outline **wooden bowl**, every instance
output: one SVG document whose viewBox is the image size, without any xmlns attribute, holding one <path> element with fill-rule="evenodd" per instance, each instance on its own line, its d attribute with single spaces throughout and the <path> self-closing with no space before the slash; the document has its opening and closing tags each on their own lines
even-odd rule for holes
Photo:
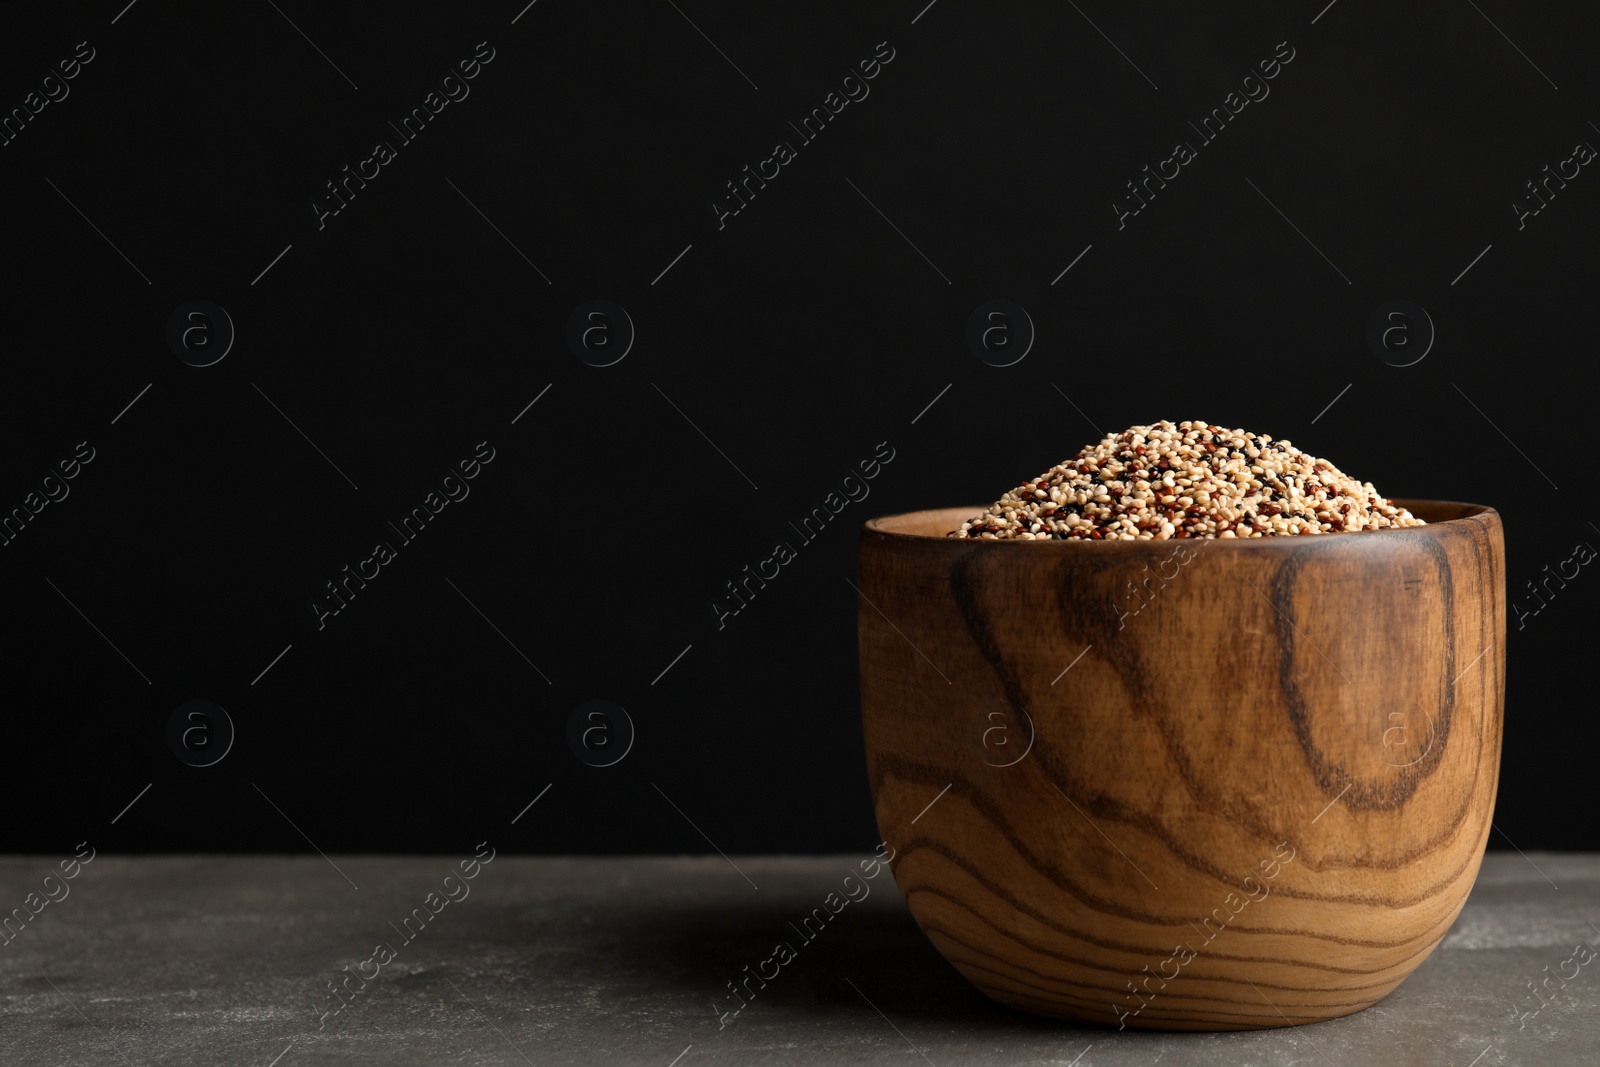
<svg viewBox="0 0 1600 1067">
<path fill-rule="evenodd" d="M 991 998 L 1026 1011 L 1122 1029 L 1227 1030 L 1292 1025 L 1348 1015 L 1381 1000 L 1437 947 L 1469 895 L 1485 847 L 1497 789 L 1504 684 L 1505 580 L 1502 523 L 1490 507 L 1449 502 L 1399 501 L 1429 525 L 1379 531 L 1239 540 L 1047 542 L 960 540 L 943 536 L 982 508 L 939 509 L 867 522 L 860 548 L 859 642 L 865 747 L 878 824 L 910 912 L 946 960 Z"/>
</svg>

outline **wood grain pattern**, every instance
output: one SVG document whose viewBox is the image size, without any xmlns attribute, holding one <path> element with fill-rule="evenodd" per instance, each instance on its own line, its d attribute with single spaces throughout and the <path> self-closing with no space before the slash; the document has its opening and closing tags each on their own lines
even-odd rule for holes
<svg viewBox="0 0 1600 1067">
<path fill-rule="evenodd" d="M 1401 501 L 1429 526 L 1357 533 L 1228 541 L 982 542 L 943 537 L 980 508 L 949 509 L 876 519 L 862 531 L 859 631 L 864 739 L 880 833 L 894 850 L 893 872 L 916 920 L 946 959 L 989 996 L 1026 1011 L 1119 1028 L 1218 1030 L 1292 1025 L 1346 1015 L 1381 1000 L 1437 946 L 1467 898 L 1486 844 L 1498 781 L 1504 684 L 1505 608 L 1503 540 L 1498 514 L 1475 504 Z"/>
</svg>

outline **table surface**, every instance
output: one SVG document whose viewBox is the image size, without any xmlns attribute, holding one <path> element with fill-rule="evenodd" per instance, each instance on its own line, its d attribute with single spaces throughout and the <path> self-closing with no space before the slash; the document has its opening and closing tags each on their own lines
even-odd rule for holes
<svg viewBox="0 0 1600 1067">
<path fill-rule="evenodd" d="M 1600 945 L 1600 855 L 1488 854 L 1471 898 L 1441 947 L 1387 999 L 1355 1016 L 1307 1026 L 1239 1033 L 1161 1034 L 1074 1027 L 1004 1009 L 968 986 L 930 947 L 887 878 L 841 911 L 735 1018 L 718 1019 L 731 1005 L 727 983 L 769 956 L 777 941 L 799 941 L 789 924 L 821 904 L 863 857 L 753 858 L 494 858 L 470 881 L 446 881 L 456 857 L 95 857 L 69 882 L 43 880 L 65 856 L 0 858 L 0 907 L 40 909 L 0 950 L 0 1064 L 304 1065 L 332 1063 L 546 1065 L 605 1063 L 689 1067 L 707 1064 L 880 1062 L 949 1065 L 1360 1065 L 1397 1063 L 1465 1067 L 1584 1065 L 1600 1063 L 1600 961 L 1538 1001 L 1529 985 L 1557 972 L 1579 943 Z M 428 921 L 398 928 L 420 906 Z M 395 955 L 372 958 L 377 942 L 387 942 Z M 334 1000 L 333 981 L 352 991 Z"/>
</svg>

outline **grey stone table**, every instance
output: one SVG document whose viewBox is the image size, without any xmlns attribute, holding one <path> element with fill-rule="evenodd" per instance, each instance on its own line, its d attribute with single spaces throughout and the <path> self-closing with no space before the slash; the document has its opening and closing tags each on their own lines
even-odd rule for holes
<svg viewBox="0 0 1600 1067">
<path fill-rule="evenodd" d="M 1309 1026 L 1229 1034 L 1152 1034 L 1074 1027 L 1009 1011 L 987 1000 L 947 966 L 924 939 L 886 876 L 807 943 L 788 925 L 821 904 L 862 857 L 725 858 L 533 859 L 496 855 L 469 880 L 450 877 L 454 858 L 92 858 L 71 880 L 44 880 L 61 858 L 0 858 L 0 909 L 21 908 L 31 919 L 11 922 L 0 950 L 0 1063 L 119 1065 L 493 1064 L 517 1067 L 571 1064 L 834 1064 L 1237 1065 L 1593 1066 L 1600 1062 L 1600 959 L 1539 1001 L 1529 987 L 1571 960 L 1577 943 L 1600 945 L 1600 857 L 1496 852 L 1488 857 L 1471 899 L 1440 949 L 1386 1000 L 1355 1016 Z M 799 951 L 736 1017 L 718 1018 L 733 1006 L 727 985 L 787 940 Z"/>
</svg>

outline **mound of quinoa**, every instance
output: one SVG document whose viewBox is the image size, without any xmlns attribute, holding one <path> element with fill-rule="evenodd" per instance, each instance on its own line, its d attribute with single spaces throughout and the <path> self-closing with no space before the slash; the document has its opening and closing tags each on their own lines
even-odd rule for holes
<svg viewBox="0 0 1600 1067">
<path fill-rule="evenodd" d="M 1370 483 L 1357 481 L 1324 460 L 1302 452 L 1286 441 L 1202 422 L 1159 422 L 1113 434 L 1011 491 L 947 536 L 984 539 L 1147 539 L 1234 538 L 1331 533 L 1423 525 L 1424 521 L 1379 495 Z"/>
</svg>

